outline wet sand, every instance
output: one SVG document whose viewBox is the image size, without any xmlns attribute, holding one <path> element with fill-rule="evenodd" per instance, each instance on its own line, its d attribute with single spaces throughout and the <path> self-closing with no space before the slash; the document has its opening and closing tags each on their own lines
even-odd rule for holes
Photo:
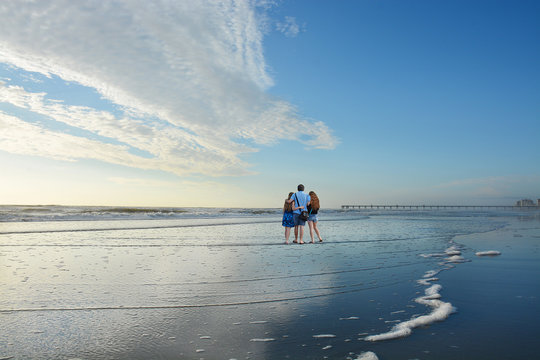
<svg viewBox="0 0 540 360">
<path fill-rule="evenodd" d="M 2 276 L 0 304 L 0 358 L 24 358 L 141 359 L 153 358 L 258 359 L 338 359 L 376 356 L 380 359 L 448 359 L 529 358 L 540 350 L 534 340 L 540 333 L 534 317 L 539 311 L 539 264 L 540 223 L 539 219 L 443 217 L 408 216 L 378 216 L 322 221 L 320 226 L 326 241 L 322 244 L 284 245 L 274 222 L 214 224 L 209 226 L 154 228 L 155 223 L 147 222 L 143 228 L 94 230 L 85 222 L 83 231 L 50 231 L 51 224 L 46 225 L 47 232 L 11 233 L 1 235 L 0 269 Z M 434 284 L 441 286 L 429 295 L 455 309 L 441 318 L 411 328 L 410 333 L 390 340 L 370 341 L 370 337 L 392 332 L 394 327 L 432 314 L 438 308 L 419 301 Z M 501 255 L 492 257 L 476 256 L 476 251 L 499 250 Z"/>
</svg>

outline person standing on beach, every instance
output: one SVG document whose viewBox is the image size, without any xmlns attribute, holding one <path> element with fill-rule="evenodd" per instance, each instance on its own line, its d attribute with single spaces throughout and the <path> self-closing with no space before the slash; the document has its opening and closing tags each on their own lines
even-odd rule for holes
<svg viewBox="0 0 540 360">
<path fill-rule="evenodd" d="M 310 203 L 307 207 L 307 211 L 309 212 L 308 224 L 310 232 L 311 243 L 314 243 L 314 237 L 313 232 L 315 232 L 319 240 L 319 242 L 323 242 L 317 225 L 318 221 L 317 213 L 320 208 L 319 198 L 313 190 L 309 192 L 310 199 Z"/>
<path fill-rule="evenodd" d="M 310 201 L 310 196 L 304 192 L 304 184 L 299 184 L 297 188 L 298 192 L 295 193 L 292 198 L 295 202 L 296 208 L 293 212 L 294 223 L 295 227 L 294 234 L 295 232 L 295 238 L 294 243 L 304 244 L 303 240 L 305 221 L 300 218 L 301 209 L 306 209 Z M 298 243 L 298 236 L 301 239 Z"/>
<path fill-rule="evenodd" d="M 289 240 L 291 228 L 295 228 L 293 213 L 293 211 L 297 209 L 294 203 L 294 199 L 291 199 L 294 193 L 290 192 L 287 199 L 285 200 L 283 209 L 283 213 L 282 226 L 285 227 L 285 244 L 289 244 Z"/>
</svg>

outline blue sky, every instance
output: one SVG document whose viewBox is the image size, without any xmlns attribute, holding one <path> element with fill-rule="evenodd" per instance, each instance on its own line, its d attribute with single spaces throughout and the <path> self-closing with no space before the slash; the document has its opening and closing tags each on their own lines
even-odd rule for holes
<svg viewBox="0 0 540 360">
<path fill-rule="evenodd" d="M 113 1 L 101 4 L 58 0 L 33 3 L 7 1 L 0 11 L 3 21 L 0 25 L 0 160 L 4 172 L 0 180 L 0 204 L 62 204 L 158 206 L 280 207 L 286 194 L 301 183 L 318 193 L 324 206 L 337 207 L 342 204 L 511 204 L 522 197 L 540 198 L 540 4 L 535 1 L 376 1 L 182 2 L 174 3 Z"/>
</svg>

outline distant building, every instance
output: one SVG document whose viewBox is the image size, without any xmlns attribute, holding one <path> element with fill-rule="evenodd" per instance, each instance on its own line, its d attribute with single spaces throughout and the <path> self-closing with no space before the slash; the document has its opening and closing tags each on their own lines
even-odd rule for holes
<svg viewBox="0 0 540 360">
<path fill-rule="evenodd" d="M 528 199 L 523 199 L 516 202 L 516 206 L 520 207 L 529 206 L 535 206 L 534 202 L 532 200 Z M 539 200 L 539 204 L 540 203 L 540 199 L 539 198 L 538 202 Z"/>
</svg>

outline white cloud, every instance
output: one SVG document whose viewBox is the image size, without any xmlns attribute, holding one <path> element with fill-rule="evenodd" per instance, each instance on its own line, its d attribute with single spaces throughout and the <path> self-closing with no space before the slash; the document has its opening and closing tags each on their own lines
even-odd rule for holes
<svg viewBox="0 0 540 360">
<path fill-rule="evenodd" d="M 16 117 L 0 112 L 0 150 L 18 154 L 26 154 L 42 156 L 60 160 L 71 161 L 81 158 L 89 158 L 106 161 L 111 163 L 132 165 L 137 162 L 133 155 L 129 154 L 126 146 L 107 144 L 88 139 L 57 132 L 45 130 L 41 127 L 21 120 Z"/>
<path fill-rule="evenodd" d="M 57 101 L 45 100 L 45 93 L 30 93 L 17 86 L 8 86 L 0 84 L 0 102 L 8 103 L 62 123 L 79 130 L 84 130 L 100 139 L 91 141 L 85 137 L 70 135 L 48 130 L 40 124 L 29 124 L 19 118 L 0 112 L 3 130 L 0 136 L 0 149 L 13 153 L 36 155 L 66 160 L 89 158 L 145 169 L 162 170 L 182 175 L 194 172 L 213 175 L 247 174 L 246 164 L 238 159 L 235 153 L 228 148 L 206 147 L 201 144 L 198 138 L 173 125 L 157 123 L 146 124 L 141 121 L 129 118 L 117 118 L 111 113 L 80 106 L 67 106 Z M 129 150 L 143 151 L 150 156 L 135 156 Z M 245 147 L 237 146 L 238 151 L 250 151 Z M 109 143 L 118 144 L 113 148 Z M 71 145 L 74 151 L 68 150 Z"/>
<path fill-rule="evenodd" d="M 87 107 L 75 107 L 46 99 L 46 95 L 7 85 L 1 86 L 4 101 L 96 135 L 86 150 L 67 157 L 73 159 L 80 157 L 99 158 L 108 162 L 123 161 L 130 166 L 165 170 L 178 174 L 201 173 L 209 175 L 233 175 L 249 173 L 249 165 L 239 158 L 243 153 L 256 151 L 256 146 L 273 144 L 282 139 L 295 139 L 312 148 L 333 149 L 338 142 L 324 123 L 301 118 L 292 104 L 270 97 L 264 90 L 273 85 L 263 55 L 263 42 L 257 10 L 251 1 L 123 1 L 91 2 L 58 0 L 54 1 L 3 1 L 0 7 L 0 61 L 24 70 L 57 77 L 96 89 L 103 97 L 124 109 L 122 117 Z M 47 144 L 46 135 L 63 142 L 82 141 L 82 136 L 62 136 L 37 124 L 30 124 L 33 134 L 41 134 L 33 149 L 23 146 L 17 150 L 57 158 L 65 158 L 64 153 L 54 154 L 54 147 L 40 149 Z M 23 124 L 4 114 L 2 119 L 17 132 Z M 118 154 L 107 156 L 99 152 L 104 148 L 112 146 L 123 149 Z M 143 150 L 153 156 L 149 157 L 134 156 L 129 150 Z M 14 139 L 3 145 L 11 148 Z M 293 29 L 293 20 L 287 28 Z"/>
<path fill-rule="evenodd" d="M 276 25 L 276 29 L 284 34 L 285 36 L 290 37 L 296 37 L 300 32 L 300 26 L 296 23 L 296 18 L 288 16 L 286 16 L 284 22 L 278 22 Z"/>
</svg>

